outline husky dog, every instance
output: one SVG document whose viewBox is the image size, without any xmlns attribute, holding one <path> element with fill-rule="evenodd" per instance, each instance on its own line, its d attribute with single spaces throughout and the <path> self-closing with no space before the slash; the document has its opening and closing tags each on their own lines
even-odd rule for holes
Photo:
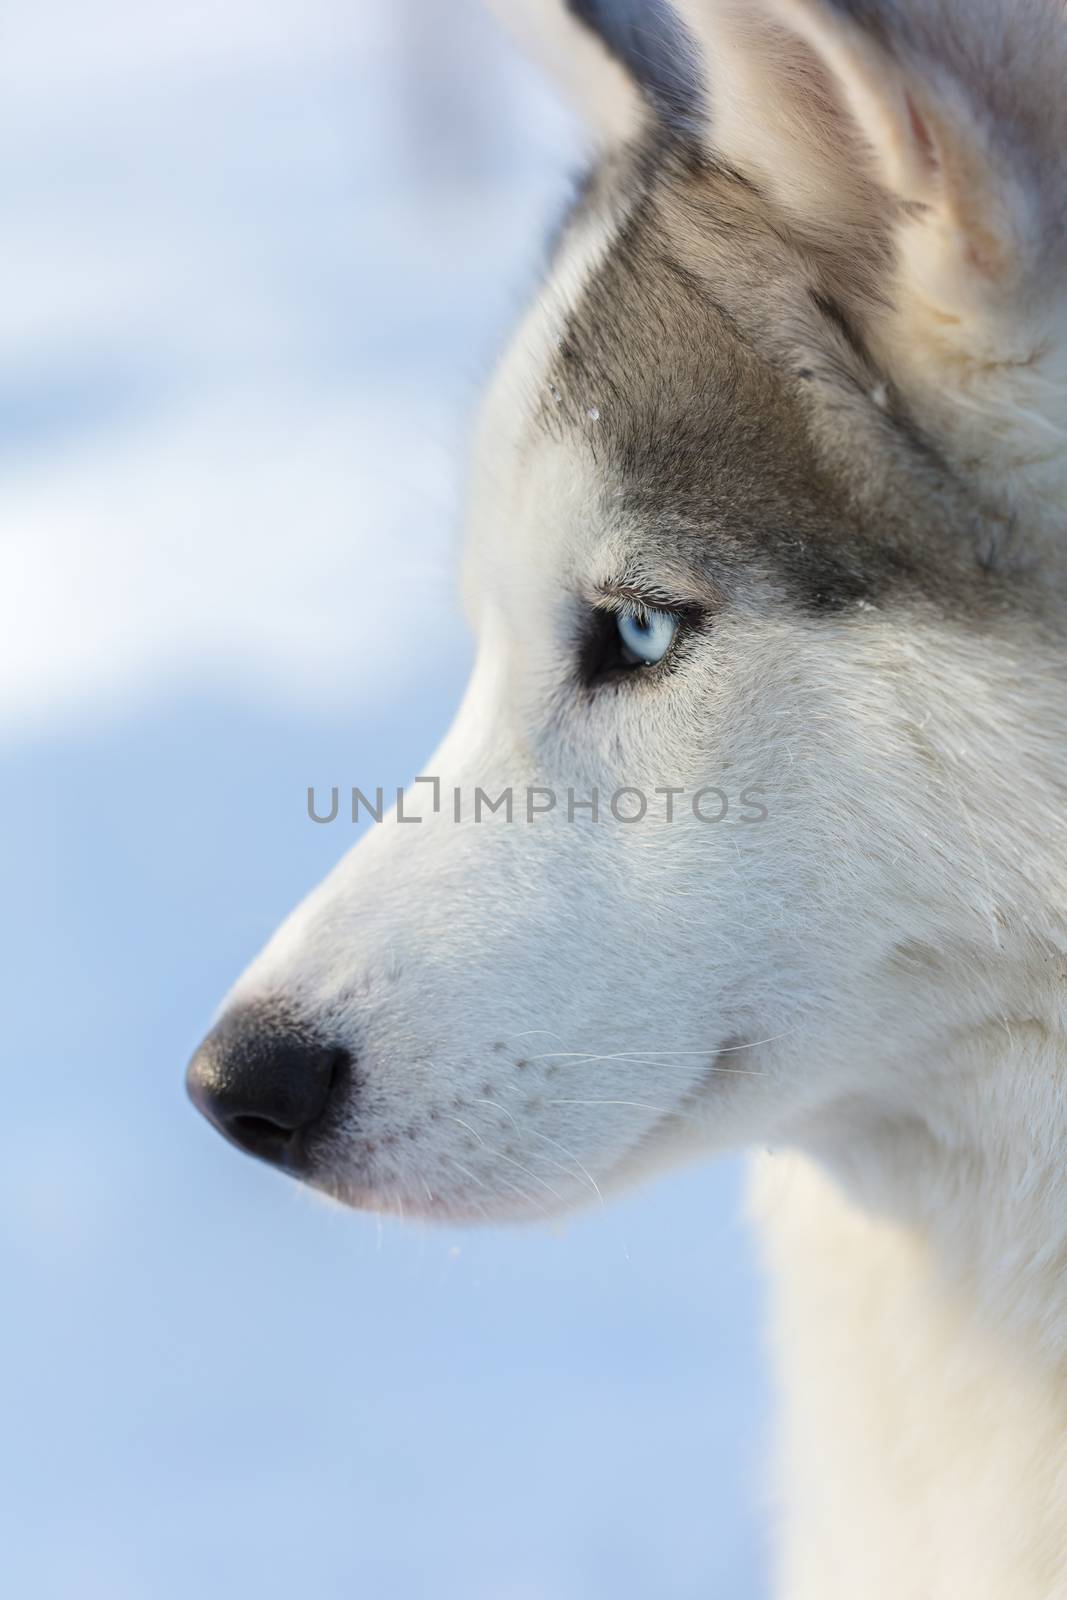
<svg viewBox="0 0 1067 1600">
<path fill-rule="evenodd" d="M 780 1593 L 788 1600 L 1040 1600 L 1067 1595 L 1067 23 L 1063 0 L 644 0 L 510 0 L 589 114 L 598 156 L 558 238 L 550 271 L 488 392 L 475 444 L 464 587 L 479 654 L 458 718 L 399 817 L 375 827 L 288 921 L 240 981 L 189 1070 L 193 1098 L 232 1141 L 353 1205 L 458 1218 L 527 1216 L 571 1206 L 693 1152 L 761 1146 L 753 1205 L 766 1234 L 783 1393 Z M 760 792 L 765 819 L 710 826 L 686 797 L 631 826 L 592 811 L 593 794 L 694 795 L 709 785 Z M 527 814 L 452 812 L 452 793 L 541 795 Z"/>
</svg>

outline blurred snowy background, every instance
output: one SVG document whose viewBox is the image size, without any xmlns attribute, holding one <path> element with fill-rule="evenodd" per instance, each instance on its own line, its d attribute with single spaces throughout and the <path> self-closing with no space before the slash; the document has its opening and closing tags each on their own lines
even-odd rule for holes
<svg viewBox="0 0 1067 1600">
<path fill-rule="evenodd" d="M 5 904 L 5 1154 L 0 1169 L 3 1411 L 0 1462 L 0 1563 L 4 1592 L 31 1600 L 291 1600 L 644 1600 L 651 1596 L 757 1600 L 764 1593 L 763 1390 L 755 1284 L 731 1166 L 685 1173 L 557 1232 L 404 1229 L 337 1212 L 225 1147 L 184 1103 L 183 1064 L 226 988 L 280 918 L 352 840 L 306 821 L 306 784 L 404 782 L 446 725 L 469 658 L 452 582 L 466 428 L 477 389 L 537 270 L 541 238 L 564 196 L 577 147 L 567 115 L 471 0 L 205 0 L 158 8 L 121 0 L 8 0 L 0 37 L 0 761 L 0 882 Z"/>
</svg>

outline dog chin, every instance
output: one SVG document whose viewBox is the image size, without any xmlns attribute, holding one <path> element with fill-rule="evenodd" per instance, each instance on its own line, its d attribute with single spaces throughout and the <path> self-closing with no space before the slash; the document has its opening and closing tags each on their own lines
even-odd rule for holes
<svg viewBox="0 0 1067 1600">
<path fill-rule="evenodd" d="M 706 1070 L 674 1107 L 667 1107 L 631 1146 L 607 1163 L 595 1163 L 592 1157 L 570 1184 L 554 1174 L 553 1188 L 530 1198 L 516 1186 L 494 1185 L 491 1176 L 469 1188 L 461 1182 L 450 1186 L 399 1173 L 384 1180 L 353 1169 L 352 1154 L 335 1135 L 327 1142 L 303 1180 L 318 1193 L 346 1208 L 410 1220 L 468 1225 L 491 1225 L 555 1221 L 598 1205 L 661 1174 L 704 1157 L 726 1142 L 725 1130 L 733 1120 L 726 1105 L 739 1090 L 737 1070 L 724 1067 L 722 1059 L 738 1047 L 732 1043 L 715 1052 Z M 418 1150 L 412 1149 L 413 1163 L 418 1166 Z"/>
<path fill-rule="evenodd" d="M 752 1116 L 745 1113 L 753 1076 L 763 1076 L 753 1069 L 732 1065 L 735 1054 L 753 1048 L 731 1036 L 716 1050 L 696 1082 L 673 1108 L 665 1108 L 662 1114 L 622 1156 L 599 1183 L 602 1194 L 614 1196 L 665 1173 L 746 1142 Z"/>
</svg>

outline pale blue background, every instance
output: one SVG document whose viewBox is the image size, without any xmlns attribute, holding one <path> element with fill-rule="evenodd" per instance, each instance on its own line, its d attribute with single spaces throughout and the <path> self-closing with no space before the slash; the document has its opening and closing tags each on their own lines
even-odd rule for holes
<svg viewBox="0 0 1067 1600">
<path fill-rule="evenodd" d="M 5 913 L 5 1129 L 0 1195 L 3 1300 L 0 1582 L 21 1600 L 173 1600 L 314 1595 L 317 1600 L 622 1600 L 666 1596 L 759 1600 L 765 1566 L 760 1464 L 766 1424 L 756 1283 L 730 1165 L 681 1174 L 555 1232 L 406 1229 L 340 1213 L 223 1146 L 184 1102 L 182 1066 L 221 995 L 278 920 L 351 841 L 344 828 L 314 828 L 303 813 L 306 784 L 404 782 L 446 725 L 468 658 L 451 582 L 462 443 L 478 382 L 523 295 L 575 150 L 566 116 L 473 7 L 422 0 L 223 0 L 174 8 L 14 0 L 0 66 L 0 143 L 5 291 L 0 309 L 0 871 Z"/>
</svg>

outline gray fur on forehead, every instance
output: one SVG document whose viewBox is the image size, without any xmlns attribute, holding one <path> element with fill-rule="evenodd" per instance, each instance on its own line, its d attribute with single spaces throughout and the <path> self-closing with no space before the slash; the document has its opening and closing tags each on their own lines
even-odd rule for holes
<svg viewBox="0 0 1067 1600">
<path fill-rule="evenodd" d="M 539 402 L 536 422 L 548 433 L 581 438 L 597 463 L 608 499 L 639 523 L 688 546 L 703 567 L 711 556 L 724 586 L 762 576 L 810 612 L 838 611 L 888 596 L 950 600 L 956 606 L 966 590 L 973 610 L 993 581 L 981 555 L 983 513 L 923 436 L 871 363 L 856 323 L 831 292 L 817 289 L 773 226 L 761 217 L 760 197 L 746 181 L 683 145 L 659 143 L 639 153 L 619 184 L 629 187 L 629 216 L 570 313 Z M 708 273 L 693 269 L 693 238 L 707 255 Z M 689 249 L 678 250 L 680 217 Z"/>
</svg>

